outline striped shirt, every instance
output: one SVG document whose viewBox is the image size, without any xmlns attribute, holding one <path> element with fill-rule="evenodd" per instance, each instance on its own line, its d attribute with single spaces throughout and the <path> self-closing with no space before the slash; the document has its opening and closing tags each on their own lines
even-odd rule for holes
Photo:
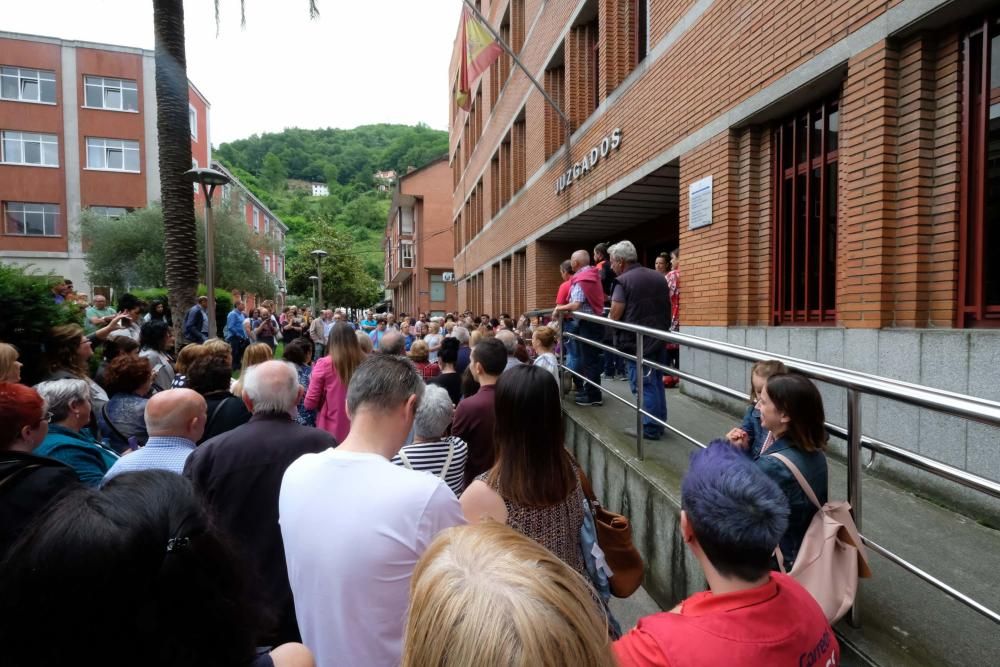
<svg viewBox="0 0 1000 667">
<path fill-rule="evenodd" d="M 468 446 L 464 441 L 456 436 L 449 436 L 433 442 L 417 443 L 404 446 L 397 455 L 392 458 L 391 463 L 414 470 L 427 472 L 444 480 L 458 498 L 464 490 L 464 475 L 468 452 Z"/>
</svg>

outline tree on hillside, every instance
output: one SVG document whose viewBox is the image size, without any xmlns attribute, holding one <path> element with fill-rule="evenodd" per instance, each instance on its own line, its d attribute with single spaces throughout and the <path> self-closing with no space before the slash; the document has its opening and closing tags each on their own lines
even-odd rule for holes
<svg viewBox="0 0 1000 667">
<path fill-rule="evenodd" d="M 283 162 L 277 155 L 269 152 L 264 159 L 260 177 L 264 184 L 273 192 L 279 192 L 285 189 L 288 173 Z"/>
</svg>

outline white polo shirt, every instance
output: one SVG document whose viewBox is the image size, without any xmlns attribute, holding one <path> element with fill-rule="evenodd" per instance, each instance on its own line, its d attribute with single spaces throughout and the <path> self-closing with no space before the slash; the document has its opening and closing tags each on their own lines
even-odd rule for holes
<svg viewBox="0 0 1000 667">
<path fill-rule="evenodd" d="M 280 524 L 298 624 L 304 644 L 313 651 L 318 667 L 395 666 L 400 661 L 411 574 L 418 559 L 441 529 L 465 523 L 461 508 L 452 490 L 438 477 L 396 466 L 380 455 L 333 450 L 302 456 L 287 469 L 282 481 L 279 503 Z"/>
</svg>

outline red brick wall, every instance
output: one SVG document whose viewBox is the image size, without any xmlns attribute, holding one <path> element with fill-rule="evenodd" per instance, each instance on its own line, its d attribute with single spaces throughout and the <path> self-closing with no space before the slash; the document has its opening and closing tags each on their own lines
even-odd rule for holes
<svg viewBox="0 0 1000 667">
<path fill-rule="evenodd" d="M 480 285 L 489 282 L 491 266 L 525 247 L 527 308 L 547 305 L 559 283 L 554 253 L 548 241 L 525 241 L 556 219 L 602 198 L 608 187 L 840 40 L 878 19 L 897 1 L 844 0 L 838 3 L 791 3 L 780 0 L 762 0 L 754 5 L 715 2 L 627 89 L 574 142 L 567 159 L 548 160 L 562 145 L 562 127 L 521 73 L 515 70 L 484 121 L 477 148 L 469 153 L 452 200 L 453 217 L 461 211 L 482 177 L 488 191 L 494 186 L 490 163 L 526 99 L 525 175 L 535 183 L 513 196 L 501 217 L 481 220 L 481 233 L 461 249 L 454 264 L 460 277 L 486 271 Z M 948 326 L 954 321 L 957 260 L 960 56 L 957 28 L 884 43 L 850 56 L 842 86 L 839 175 L 837 323 L 851 327 Z M 771 298 L 771 117 L 754 124 L 723 131 L 680 155 L 680 240 L 684 279 L 683 320 L 690 325 L 768 324 Z M 564 40 L 565 84 L 564 105 L 575 128 L 590 119 L 594 96 L 589 76 L 594 36 L 590 27 L 572 28 Z M 628 23 L 626 1 L 599 0 L 602 99 L 629 74 L 617 57 L 631 50 L 629 31 L 610 31 Z M 540 4 L 527 2 L 526 25 L 535 27 L 521 54 L 531 72 L 543 71 L 553 45 L 566 27 L 577 3 Z M 557 176 L 616 126 L 625 130 L 621 150 L 559 196 L 553 191 Z M 687 185 L 706 175 L 713 175 L 713 226 L 688 232 Z M 650 0 L 650 51 L 694 4 L 693 0 Z M 795 93 L 805 106 L 824 92 L 805 87 Z M 467 114 L 459 113 L 450 139 L 457 144 Z M 559 90 L 554 73 L 543 76 L 547 91 Z M 500 1 L 490 11 L 499 18 L 507 4 Z"/>
<path fill-rule="evenodd" d="M 64 252 L 68 251 L 67 212 L 65 189 L 65 139 L 63 135 L 63 111 L 62 86 L 63 76 L 59 46 L 18 40 L 0 39 L 0 59 L 2 65 L 56 71 L 56 105 L 20 102 L 0 101 L 0 129 L 13 131 L 38 132 L 57 136 L 59 144 L 59 168 L 0 164 L 0 251 L 31 251 Z M 40 237 L 7 235 L 2 204 L 9 201 L 35 203 L 58 204 L 60 208 L 59 237 Z"/>
</svg>

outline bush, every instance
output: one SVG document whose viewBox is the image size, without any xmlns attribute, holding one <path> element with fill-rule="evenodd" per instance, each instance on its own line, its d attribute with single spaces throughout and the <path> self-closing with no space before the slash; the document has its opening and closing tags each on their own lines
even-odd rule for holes
<svg viewBox="0 0 1000 667">
<path fill-rule="evenodd" d="M 24 367 L 22 371 L 22 381 L 27 384 L 35 384 L 44 374 L 44 341 L 53 326 L 74 322 L 81 323 L 83 315 L 75 305 L 61 305 L 54 302 L 50 287 L 58 280 L 52 274 L 39 274 L 29 268 L 13 265 L 0 264 L 0 301 L 5 307 L 5 315 L 0 321 L 0 340 L 18 348 Z"/>
</svg>

